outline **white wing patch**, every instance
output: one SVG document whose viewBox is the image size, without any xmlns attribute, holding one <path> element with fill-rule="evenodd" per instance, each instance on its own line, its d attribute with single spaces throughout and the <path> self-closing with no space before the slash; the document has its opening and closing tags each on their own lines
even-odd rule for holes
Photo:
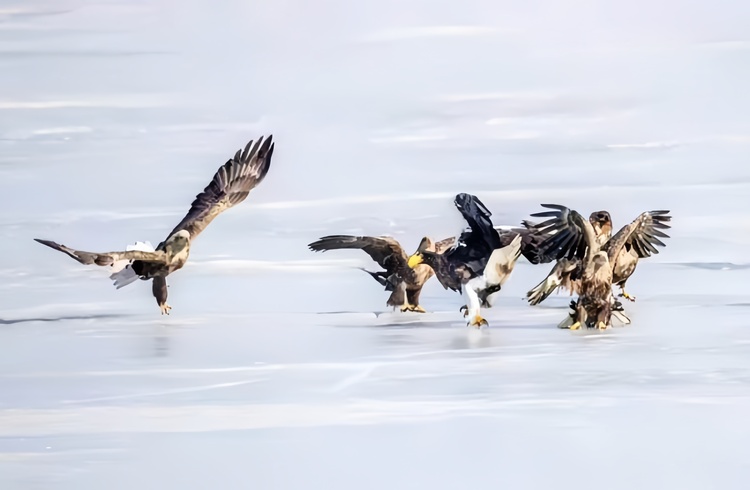
<svg viewBox="0 0 750 490">
<path fill-rule="evenodd" d="M 510 244 L 505 247 L 493 250 L 484 271 L 484 277 L 488 285 L 503 285 L 508 279 L 521 252 L 521 245 L 522 239 L 519 233 Z"/>
<path fill-rule="evenodd" d="M 119 260 L 110 265 L 112 272 L 113 273 L 109 276 L 117 290 L 136 281 L 139 278 L 131 268 L 132 260 Z M 137 242 L 133 245 L 129 245 L 126 247 L 126 251 L 138 251 L 151 252 L 156 251 L 150 242 Z"/>
</svg>

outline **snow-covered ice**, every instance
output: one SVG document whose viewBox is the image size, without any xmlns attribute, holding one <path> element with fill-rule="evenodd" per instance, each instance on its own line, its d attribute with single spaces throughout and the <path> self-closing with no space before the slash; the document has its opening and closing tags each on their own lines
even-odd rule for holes
<svg viewBox="0 0 750 490">
<path fill-rule="evenodd" d="M 750 10 L 742 4 L 625 2 L 600 6 L 570 2 L 343 2 L 127 2 L 35 1 L 0 8 L 0 359 L 0 489 L 145 489 L 256 488 L 265 489 L 644 488 L 747 489 L 750 394 L 750 215 L 747 32 Z M 540 307 L 528 307 L 522 298 L 549 270 L 520 260 L 481 332 L 467 328 L 458 310 L 464 300 L 430 280 L 421 296 L 427 315 L 390 313 L 381 287 L 357 268 L 373 264 L 358 251 L 309 252 L 306 244 L 326 234 L 391 234 L 411 252 L 422 236 L 451 237 L 464 225 L 451 202 L 457 191 L 477 194 L 493 212 L 496 225 L 514 225 L 550 201 L 588 212 L 607 208 L 617 228 L 649 208 L 673 211 L 671 237 L 659 255 L 641 262 L 627 288 L 638 300 L 625 306 L 633 324 L 603 332 L 556 330 L 571 298 L 555 294 Z M 278 143 L 269 175 L 244 203 L 216 219 L 193 245 L 187 266 L 169 278 L 172 316 L 162 318 L 146 283 L 115 290 L 105 269 L 84 267 L 31 241 L 35 236 L 94 251 L 162 240 L 220 165 L 250 139 L 271 132 Z"/>
</svg>

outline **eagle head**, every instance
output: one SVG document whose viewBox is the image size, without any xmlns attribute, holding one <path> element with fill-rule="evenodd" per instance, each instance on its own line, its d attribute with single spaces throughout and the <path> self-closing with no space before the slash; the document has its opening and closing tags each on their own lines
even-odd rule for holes
<svg viewBox="0 0 750 490">
<path fill-rule="evenodd" d="M 589 220 L 593 227 L 599 237 L 606 237 L 605 241 L 611 237 L 612 227 L 612 223 L 610 214 L 606 211 L 598 211 L 591 213 Z"/>
<path fill-rule="evenodd" d="M 173 234 L 166 240 L 165 247 L 167 251 L 174 255 L 178 253 L 183 250 L 189 246 L 190 237 L 190 233 L 186 230 L 180 230 Z"/>
</svg>

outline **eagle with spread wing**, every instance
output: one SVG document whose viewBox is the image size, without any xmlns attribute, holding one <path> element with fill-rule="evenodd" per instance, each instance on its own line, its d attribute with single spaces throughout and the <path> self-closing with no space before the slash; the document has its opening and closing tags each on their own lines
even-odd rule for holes
<svg viewBox="0 0 750 490">
<path fill-rule="evenodd" d="M 99 253 L 76 250 L 49 240 L 35 239 L 35 241 L 66 254 L 75 260 L 86 265 L 94 264 L 99 266 L 122 267 L 110 276 L 118 289 L 137 280 L 152 280 L 152 291 L 162 314 L 168 314 L 172 307 L 167 304 L 167 276 L 183 267 L 188 258 L 192 241 L 222 212 L 244 201 L 250 191 L 263 181 L 269 169 L 274 148 L 271 135 L 266 140 L 262 136 L 254 145 L 252 140 L 232 158 L 219 168 L 211 181 L 193 202 L 189 211 L 176 227 L 168 234 L 167 238 L 154 249 L 143 243 L 139 243 L 125 251 Z"/>
<path fill-rule="evenodd" d="M 369 274 L 391 294 L 386 303 L 388 306 L 399 307 L 402 312 L 410 311 L 421 313 L 426 311 L 419 305 L 419 299 L 423 286 L 434 274 L 431 268 L 425 265 L 419 266 L 413 269 L 409 268 L 407 262 L 407 255 L 398 241 L 392 237 L 384 236 L 377 237 L 367 236 L 329 235 L 309 244 L 309 248 L 314 251 L 324 251 L 342 249 L 359 249 L 365 252 L 384 270 L 374 272 L 362 269 Z M 454 236 L 434 243 L 430 237 L 424 237 L 419 246 L 439 254 L 448 249 L 455 241 Z"/>
<path fill-rule="evenodd" d="M 572 314 L 573 323 L 569 328 L 577 329 L 584 325 L 590 328 L 595 326 L 602 330 L 611 327 L 612 306 L 613 302 L 612 287 L 622 252 L 633 250 L 636 257 L 643 258 L 660 253 L 656 247 L 666 246 L 659 238 L 670 238 L 662 230 L 670 228 L 671 217 L 668 210 L 660 210 L 644 212 L 602 244 L 593 224 L 575 211 L 563 206 L 552 204 L 541 205 L 552 210 L 531 215 L 537 217 L 549 217 L 550 219 L 536 226 L 541 230 L 545 230 L 551 234 L 539 247 L 541 253 L 549 254 L 559 259 L 575 260 L 580 261 L 580 283 L 578 287 L 579 296 Z"/>
<path fill-rule="evenodd" d="M 529 245 L 534 239 L 530 234 L 512 230 L 500 231 L 493 226 L 491 219 L 491 213 L 477 197 L 462 192 L 455 197 L 454 204 L 469 225 L 458 237 L 449 249 L 441 254 L 433 252 L 421 247 L 408 258 L 408 266 L 413 269 L 425 264 L 433 269 L 438 280 L 443 287 L 458 292 L 464 292 L 468 300 L 465 316 L 469 317 L 468 325 L 478 328 L 489 323 L 480 315 L 480 307 L 489 307 L 488 299 L 489 295 L 499 291 L 510 276 L 517 260 L 525 250 L 531 260 L 540 260 L 534 245 Z"/>
<path fill-rule="evenodd" d="M 580 294 L 580 279 L 582 272 L 582 263 L 578 257 L 564 257 L 556 261 L 548 276 L 526 294 L 527 300 L 531 305 L 538 305 L 550 296 L 555 290 L 560 289 L 568 290 L 571 296 L 575 294 Z M 594 230 L 598 243 L 603 246 L 611 237 L 612 229 L 611 215 L 606 211 L 595 211 L 589 216 L 589 220 Z M 618 273 L 623 268 L 615 268 L 615 283 L 623 286 L 628 277 L 618 283 Z M 523 223 L 528 229 L 539 230 L 539 225 L 525 221 Z M 624 250 L 621 255 L 628 252 Z"/>
</svg>

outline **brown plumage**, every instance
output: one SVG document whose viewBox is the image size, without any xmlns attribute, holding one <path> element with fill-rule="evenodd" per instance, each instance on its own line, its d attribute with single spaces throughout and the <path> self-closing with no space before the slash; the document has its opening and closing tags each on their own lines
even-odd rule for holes
<svg viewBox="0 0 750 490">
<path fill-rule="evenodd" d="M 569 291 L 570 295 L 580 294 L 580 280 L 583 270 L 581 260 L 575 256 L 570 258 L 566 257 L 558 260 L 544 280 L 527 292 L 526 296 L 530 305 L 539 305 L 556 290 L 561 289 Z M 594 229 L 598 242 L 601 246 L 610 239 L 612 230 L 612 223 L 610 215 L 607 211 L 597 211 L 590 214 L 589 221 Z M 541 233 L 537 225 L 524 221 L 524 225 L 531 230 L 536 230 Z"/>
<path fill-rule="evenodd" d="M 167 289 L 166 276 L 183 267 L 188 258 L 192 241 L 221 213 L 245 200 L 251 190 L 263 181 L 269 169 L 274 148 L 271 135 L 264 141 L 262 136 L 254 145 L 252 140 L 232 158 L 219 168 L 211 181 L 201 193 L 197 195 L 188 212 L 180 222 L 154 250 L 131 250 L 99 253 L 76 250 L 48 240 L 34 239 L 38 242 L 66 254 L 75 260 L 86 265 L 113 266 L 124 261 L 128 262 L 123 269 L 115 272 L 111 276 L 118 288 L 131 283 L 138 279 L 146 280 L 153 279 L 152 291 L 163 314 L 169 314 L 170 307 L 167 303 Z"/>
<path fill-rule="evenodd" d="M 657 246 L 666 246 L 659 238 L 669 238 L 662 230 L 670 228 L 668 223 L 672 217 L 664 210 L 645 212 L 604 243 L 600 243 L 595 226 L 575 211 L 559 205 L 544 204 L 541 206 L 554 210 L 534 214 L 532 216 L 552 218 L 536 226 L 553 234 L 540 245 L 541 253 L 554 255 L 559 259 L 579 260 L 582 273 L 579 289 L 579 298 L 575 305 L 575 310 L 572 314 L 573 324 L 570 328 L 575 329 L 581 326 L 605 328 L 611 327 L 612 284 L 615 280 L 614 273 L 623 250 L 630 249 L 635 250 L 639 257 L 647 257 L 658 252 Z"/>
<path fill-rule="evenodd" d="M 363 269 L 387 290 L 392 293 L 385 304 L 394 307 L 398 307 L 403 311 L 426 312 L 419 304 L 420 293 L 424 285 L 434 274 L 431 268 L 425 265 L 412 269 L 407 266 L 407 255 L 398 241 L 391 237 L 384 236 L 378 237 L 342 235 L 329 235 L 309 244 L 309 248 L 314 251 L 323 251 L 343 249 L 361 249 L 385 270 L 374 272 Z M 424 237 L 419 246 L 436 253 L 442 253 L 454 244 L 455 238 L 449 238 L 435 242 L 428 237 Z"/>
</svg>

